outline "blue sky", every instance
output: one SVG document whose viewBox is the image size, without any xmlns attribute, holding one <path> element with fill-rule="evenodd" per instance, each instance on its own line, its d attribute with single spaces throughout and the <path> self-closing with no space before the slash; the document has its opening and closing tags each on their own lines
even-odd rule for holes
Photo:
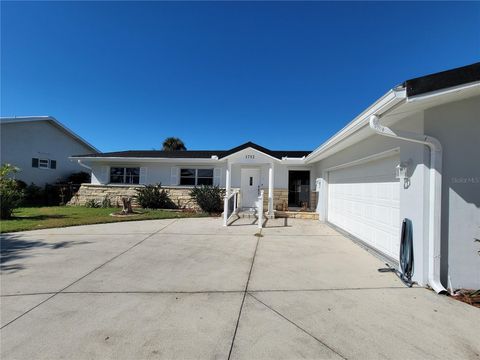
<svg viewBox="0 0 480 360">
<path fill-rule="evenodd" d="M 1 2 L 1 116 L 52 115 L 103 151 L 160 148 L 164 137 L 177 136 L 183 139 L 189 149 L 227 149 L 250 140 L 272 149 L 314 149 L 392 87 L 407 79 L 480 61 L 480 2 L 406 2 L 398 3 L 376 2 L 143 2 Z"/>
</svg>

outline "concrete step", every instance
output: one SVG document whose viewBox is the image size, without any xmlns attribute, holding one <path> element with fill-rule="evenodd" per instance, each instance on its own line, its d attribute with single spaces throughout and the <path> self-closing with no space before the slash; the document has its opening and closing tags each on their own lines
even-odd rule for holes
<svg viewBox="0 0 480 360">
<path fill-rule="evenodd" d="M 320 218 L 319 217 L 318 213 L 310 211 L 275 211 L 275 217 L 278 218 L 289 218 L 306 219 L 317 220 Z"/>
<path fill-rule="evenodd" d="M 257 213 L 256 209 L 240 209 L 238 213 L 236 214 L 241 218 L 255 218 L 257 217 Z"/>
</svg>

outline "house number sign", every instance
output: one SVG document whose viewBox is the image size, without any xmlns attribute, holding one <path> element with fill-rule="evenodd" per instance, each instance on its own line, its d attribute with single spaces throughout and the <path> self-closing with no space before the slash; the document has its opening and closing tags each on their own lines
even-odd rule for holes
<svg viewBox="0 0 480 360">
<path fill-rule="evenodd" d="M 245 159 L 249 160 L 251 159 L 255 159 L 255 155 L 251 154 L 247 154 L 246 156 L 245 154 Z"/>
</svg>

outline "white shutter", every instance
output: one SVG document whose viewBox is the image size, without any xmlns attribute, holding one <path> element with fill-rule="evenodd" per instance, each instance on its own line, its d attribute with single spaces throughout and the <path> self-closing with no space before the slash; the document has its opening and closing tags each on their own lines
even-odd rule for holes
<svg viewBox="0 0 480 360">
<path fill-rule="evenodd" d="M 218 186 L 220 186 L 221 182 L 221 168 L 214 168 L 214 174 L 213 185 Z"/>
<path fill-rule="evenodd" d="M 107 166 L 102 166 L 101 169 L 101 174 L 100 179 L 99 179 L 101 184 L 107 184 L 109 181 L 109 167 Z"/>
<path fill-rule="evenodd" d="M 180 169 L 177 167 L 172 167 L 171 170 L 171 185 L 174 186 L 179 185 L 179 175 Z"/>
<path fill-rule="evenodd" d="M 147 168 L 145 167 L 140 167 L 139 182 L 139 183 L 143 185 L 147 184 Z"/>
</svg>

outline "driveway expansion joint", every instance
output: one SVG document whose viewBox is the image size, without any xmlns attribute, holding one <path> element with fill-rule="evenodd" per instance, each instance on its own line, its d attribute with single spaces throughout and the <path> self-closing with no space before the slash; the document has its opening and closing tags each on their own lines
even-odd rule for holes
<svg viewBox="0 0 480 360">
<path fill-rule="evenodd" d="M 243 294 L 242 300 L 234 332 L 232 339 L 231 345 L 229 351 L 228 358 L 226 359 L 230 360 L 232 353 L 235 340 L 238 329 L 241 316 L 244 304 L 248 289 L 249 283 L 251 276 L 255 259 L 260 239 L 260 237 L 255 235 L 257 239 L 254 252 L 252 258 L 252 260 L 248 276 Z"/>
<path fill-rule="evenodd" d="M 306 334 L 318 342 L 323 346 L 327 348 L 337 355 L 343 359 L 347 360 L 347 357 L 346 357 L 320 339 L 303 328 L 282 314 L 268 305 L 263 302 L 249 292 L 248 291 L 248 295 L 261 304 L 273 312 L 278 316 L 285 320 Z"/>
</svg>

